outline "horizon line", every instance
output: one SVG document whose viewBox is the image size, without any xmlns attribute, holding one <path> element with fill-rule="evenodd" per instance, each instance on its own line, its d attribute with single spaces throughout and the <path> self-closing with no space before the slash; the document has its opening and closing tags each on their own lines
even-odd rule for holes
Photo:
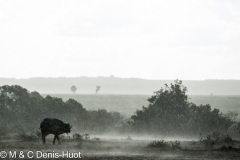
<svg viewBox="0 0 240 160">
<path fill-rule="evenodd" d="M 8 77 L 0 77 L 0 79 L 10 79 L 23 80 L 36 79 L 40 78 L 41 79 L 58 79 L 63 78 L 67 79 L 70 78 L 68 79 L 77 78 L 111 78 L 128 79 L 132 79 L 149 80 L 155 80 L 172 81 L 176 80 L 187 81 L 201 81 L 218 80 L 240 80 L 240 79 L 215 79 L 217 78 L 212 79 L 208 78 L 209 79 L 177 79 L 179 78 L 175 79 L 151 79 L 135 77 L 131 77 L 125 78 L 127 77 L 119 77 L 111 75 L 109 76 L 97 76 L 93 77 L 89 76 L 84 76 L 68 77 L 63 76 L 53 77 L 34 77 L 24 78 Z"/>
</svg>

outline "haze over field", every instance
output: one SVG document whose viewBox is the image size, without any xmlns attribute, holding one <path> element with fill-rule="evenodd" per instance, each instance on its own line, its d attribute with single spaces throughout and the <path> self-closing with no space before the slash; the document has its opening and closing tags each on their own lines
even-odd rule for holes
<svg viewBox="0 0 240 160">
<path fill-rule="evenodd" d="M 88 110 L 92 110 L 105 109 L 110 112 L 116 112 L 116 111 L 127 117 L 131 117 L 137 110 L 141 110 L 143 106 L 147 107 L 150 103 L 146 100 L 152 95 L 100 95 L 102 94 L 96 95 L 66 94 L 51 94 L 51 96 L 56 97 L 62 98 L 64 102 L 71 98 L 75 99 L 77 101 L 82 104 L 84 108 Z M 239 114 L 238 119 L 240 119 L 240 110 L 239 112 L 240 104 L 240 96 L 218 96 L 204 95 L 206 96 L 200 95 L 190 95 L 189 97 L 189 101 L 194 103 L 198 105 L 203 104 L 208 104 L 212 106 L 212 108 L 215 108 L 220 109 L 221 112 L 226 113 L 229 111 L 238 113 Z M 47 96 L 44 93 L 43 96 Z"/>
<path fill-rule="evenodd" d="M 31 91 L 37 91 L 43 94 L 71 94 L 72 92 L 70 88 L 74 85 L 77 87 L 76 94 L 96 94 L 96 86 L 100 86 L 101 89 L 98 92 L 98 94 L 125 94 L 147 95 L 151 95 L 162 87 L 164 88 L 164 84 L 168 84 L 173 83 L 174 80 L 151 80 L 132 78 L 122 78 L 112 76 L 108 77 L 91 77 L 59 78 L 40 78 L 20 79 L 0 78 L 0 85 L 19 85 Z M 240 95 L 240 80 L 204 80 L 200 81 L 188 80 L 183 80 L 183 84 L 188 88 L 188 94 L 191 95 Z"/>
</svg>

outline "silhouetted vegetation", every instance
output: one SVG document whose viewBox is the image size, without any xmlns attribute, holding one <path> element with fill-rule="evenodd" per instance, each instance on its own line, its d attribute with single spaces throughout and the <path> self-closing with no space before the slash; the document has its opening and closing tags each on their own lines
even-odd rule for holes
<svg viewBox="0 0 240 160">
<path fill-rule="evenodd" d="M 157 140 L 150 142 L 151 143 L 147 146 L 150 147 L 155 148 L 159 148 L 166 149 L 170 147 L 168 143 L 163 140 Z"/>
<path fill-rule="evenodd" d="M 132 116 L 130 121 L 128 121 L 118 112 L 108 112 L 104 109 L 92 110 L 87 111 L 80 103 L 73 99 L 69 99 L 65 102 L 60 98 L 49 96 L 43 97 L 37 92 L 30 92 L 19 86 L 7 86 L 7 85 L 0 87 L 0 110 L 2 114 L 0 118 L 0 127 L 9 132 L 17 132 L 21 133 L 26 132 L 31 132 L 38 129 L 41 121 L 45 118 L 57 118 L 70 123 L 73 127 L 73 132 L 78 131 L 90 133 L 107 133 L 111 132 L 120 133 L 129 133 L 129 132 L 154 134 L 171 136 L 172 135 L 191 135 L 196 137 L 200 133 L 205 135 L 217 131 L 223 133 L 231 130 L 239 136 L 240 135 L 239 122 L 236 122 L 236 118 L 237 114 L 230 112 L 226 114 L 222 114 L 218 109 L 212 109 L 210 105 L 199 105 L 189 102 L 187 94 L 187 88 L 182 85 L 182 81 L 176 80 L 174 84 L 167 85 L 167 84 L 148 99 L 149 105 L 141 110 L 137 110 L 135 115 Z"/>
<path fill-rule="evenodd" d="M 205 136 L 200 135 L 200 137 L 199 141 L 203 143 L 205 147 L 212 148 L 215 146 L 213 145 L 224 145 L 222 146 L 229 145 L 234 145 L 234 140 L 230 136 L 226 134 L 222 134 L 219 132 L 213 132 L 209 134 L 208 134 Z"/>
<path fill-rule="evenodd" d="M 182 149 L 180 141 L 168 142 L 167 142 L 163 140 L 157 140 L 150 142 L 150 144 L 148 146 L 148 147 L 153 148 L 170 149 L 175 150 L 180 150 Z"/>
<path fill-rule="evenodd" d="M 143 106 L 142 110 L 138 110 L 135 115 L 131 117 L 134 130 L 141 132 L 145 132 L 156 133 L 166 135 L 191 135 L 195 136 L 201 133 L 205 134 L 214 131 L 227 132 L 228 128 L 235 122 L 232 119 L 225 116 L 217 109 L 212 110 L 210 105 L 200 105 L 198 106 L 188 101 L 188 96 L 186 95 L 187 89 L 186 87 L 182 85 L 182 81 L 176 80 L 174 84 L 171 83 L 169 87 L 166 83 L 165 87 L 156 92 L 153 96 L 148 99 L 149 103 L 148 107 Z"/>
<path fill-rule="evenodd" d="M 171 148 L 174 150 L 181 150 L 182 149 L 180 141 L 173 141 L 175 142 L 171 142 Z"/>
<path fill-rule="evenodd" d="M 72 92 L 75 93 L 77 89 L 77 87 L 76 86 L 72 86 L 71 89 Z"/>
<path fill-rule="evenodd" d="M 73 139 L 76 141 L 82 141 L 83 137 L 81 134 L 77 133 L 76 132 L 73 136 Z"/>
<path fill-rule="evenodd" d="M 100 86 L 96 86 L 96 95 L 100 89 Z"/>
<path fill-rule="evenodd" d="M 30 132 L 38 129 L 41 121 L 45 118 L 57 118 L 69 123 L 73 126 L 75 130 L 88 131 L 100 133 L 106 132 L 110 130 L 117 130 L 122 127 L 123 119 L 119 112 L 108 112 L 104 109 L 100 109 L 96 111 L 88 111 L 78 102 L 73 99 L 70 99 L 65 102 L 60 98 L 53 97 L 49 96 L 43 97 L 37 92 L 30 92 L 26 90 L 26 89 L 16 85 L 14 86 L 9 86 L 5 85 L 5 86 L 0 87 L 0 109 L 1 113 L 0 122 L 0 128 L 4 128 L 9 132 Z"/>
</svg>

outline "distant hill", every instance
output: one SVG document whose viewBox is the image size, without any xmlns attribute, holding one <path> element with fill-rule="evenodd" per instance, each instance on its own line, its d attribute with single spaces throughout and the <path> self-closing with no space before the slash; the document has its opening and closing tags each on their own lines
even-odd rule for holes
<svg viewBox="0 0 240 160">
<path fill-rule="evenodd" d="M 70 87 L 74 84 L 77 88 L 76 94 L 95 94 L 96 86 L 101 86 L 100 90 L 98 94 L 131 94 L 152 95 L 154 91 L 158 91 L 162 86 L 163 88 L 165 83 L 170 84 L 175 80 L 151 80 L 132 78 L 120 78 L 111 76 L 113 77 L 86 77 L 66 78 L 62 77 L 58 78 L 36 78 L 24 79 L 4 78 L 0 78 L 0 86 L 5 85 L 19 85 L 31 91 L 37 91 L 44 94 L 48 93 L 57 94 L 64 94 L 71 93 Z M 197 95 L 240 95 L 240 80 L 183 80 L 183 84 L 188 88 L 188 94 Z"/>
</svg>

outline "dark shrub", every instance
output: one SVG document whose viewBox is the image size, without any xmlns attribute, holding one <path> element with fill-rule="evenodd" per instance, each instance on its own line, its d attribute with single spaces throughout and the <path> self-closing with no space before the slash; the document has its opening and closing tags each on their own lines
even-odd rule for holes
<svg viewBox="0 0 240 160">
<path fill-rule="evenodd" d="M 230 136 L 226 134 L 221 134 L 220 132 L 216 132 L 216 131 L 212 133 L 205 136 L 200 135 L 200 139 L 199 141 L 203 143 L 205 147 L 212 148 L 215 146 L 213 145 L 226 145 L 224 144 L 232 145 L 234 144 L 234 140 Z"/>
<path fill-rule="evenodd" d="M 76 141 L 82 141 L 83 140 L 83 136 L 78 133 L 76 133 L 73 135 L 73 139 Z"/>
<path fill-rule="evenodd" d="M 173 150 L 181 150 L 182 148 L 181 149 L 181 145 L 180 141 L 174 141 L 176 142 L 171 142 L 171 145 L 173 146 L 171 146 Z"/>
<path fill-rule="evenodd" d="M 165 149 L 170 148 L 169 144 L 163 140 L 158 140 L 150 142 L 150 145 L 149 143 L 148 147 L 155 148 L 160 148 Z"/>
</svg>

